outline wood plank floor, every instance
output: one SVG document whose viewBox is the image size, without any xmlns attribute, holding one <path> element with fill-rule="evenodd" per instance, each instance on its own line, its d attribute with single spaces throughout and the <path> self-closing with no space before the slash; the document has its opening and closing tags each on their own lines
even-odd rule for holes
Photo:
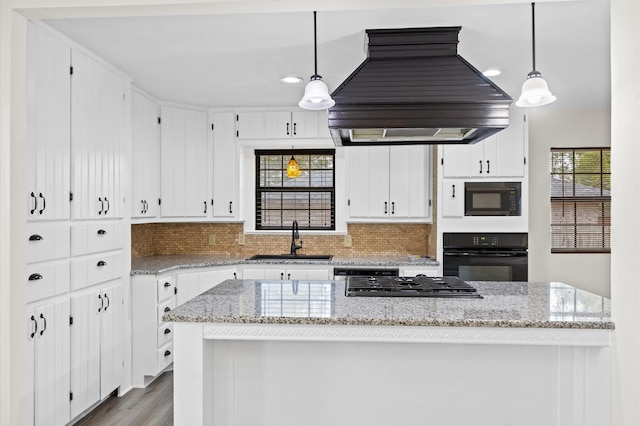
<svg viewBox="0 0 640 426">
<path fill-rule="evenodd" d="M 133 389 L 122 397 L 112 396 L 73 426 L 172 426 L 173 422 L 173 371 L 166 371 L 145 389 Z"/>
</svg>

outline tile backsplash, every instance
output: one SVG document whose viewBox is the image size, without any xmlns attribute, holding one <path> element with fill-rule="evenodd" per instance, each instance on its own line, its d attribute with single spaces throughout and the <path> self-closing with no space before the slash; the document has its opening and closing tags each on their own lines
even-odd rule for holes
<svg viewBox="0 0 640 426">
<path fill-rule="evenodd" d="M 131 225 L 132 249 L 132 257 L 177 254 L 224 254 L 233 257 L 246 257 L 256 254 L 273 254 L 288 253 L 291 240 L 290 234 L 243 234 L 243 225 L 239 223 L 152 223 Z M 435 225 L 427 224 L 348 224 L 348 235 L 351 240 L 351 247 L 345 247 L 345 235 L 317 235 L 300 231 L 300 239 L 303 243 L 303 248 L 299 253 L 312 254 L 331 254 L 335 256 L 410 255 L 426 255 L 435 256 L 436 245 L 435 236 Z M 244 237 L 244 245 L 238 242 Z"/>
</svg>

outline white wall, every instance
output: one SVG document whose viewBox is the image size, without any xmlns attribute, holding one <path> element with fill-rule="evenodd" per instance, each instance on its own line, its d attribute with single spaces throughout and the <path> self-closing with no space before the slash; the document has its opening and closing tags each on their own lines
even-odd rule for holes
<svg viewBox="0 0 640 426">
<path fill-rule="evenodd" d="M 529 281 L 555 281 L 562 282 L 608 297 L 610 296 L 610 266 L 611 256 L 607 254 L 551 254 L 550 223 L 550 176 L 549 157 L 551 148 L 580 147 L 594 147 L 611 146 L 610 110 L 558 110 L 543 107 L 534 109 L 529 113 Z"/>
</svg>

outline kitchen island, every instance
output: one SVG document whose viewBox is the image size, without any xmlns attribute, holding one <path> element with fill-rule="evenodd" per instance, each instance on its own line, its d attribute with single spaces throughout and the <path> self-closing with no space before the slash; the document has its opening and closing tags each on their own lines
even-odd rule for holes
<svg viewBox="0 0 640 426">
<path fill-rule="evenodd" d="M 174 420 L 176 425 L 391 425 L 608 425 L 609 383 L 609 349 L 614 326 L 610 319 L 610 300 L 558 283 L 472 282 L 483 299 L 457 299 L 366 297 L 345 297 L 343 281 L 279 281 L 228 280 L 166 314 L 165 320 L 174 322 Z"/>
</svg>

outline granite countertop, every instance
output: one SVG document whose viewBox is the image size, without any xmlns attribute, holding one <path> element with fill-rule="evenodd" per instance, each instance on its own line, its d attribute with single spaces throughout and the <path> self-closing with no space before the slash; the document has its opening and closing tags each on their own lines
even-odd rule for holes
<svg viewBox="0 0 640 426">
<path fill-rule="evenodd" d="M 228 280 L 166 314 L 163 320 L 174 322 L 269 324 L 289 324 L 391 326 L 495 327 L 533 328 L 594 329 L 614 329 L 614 324 L 611 320 L 610 300 L 565 284 L 554 283 L 498 282 L 470 282 L 484 298 L 480 299 L 417 298 L 379 297 L 346 297 L 344 290 L 344 281 Z"/>
<path fill-rule="evenodd" d="M 290 264 L 308 264 L 338 266 L 378 266 L 382 267 L 407 266 L 438 266 L 439 262 L 430 257 L 410 256 L 412 255 L 400 256 L 343 257 L 335 256 L 330 260 L 286 259 L 260 260 L 248 260 L 244 258 L 219 255 L 159 255 L 132 259 L 131 275 L 153 275 L 179 269 L 185 269 L 203 267 L 210 267 L 230 265 L 250 264 L 257 265 L 262 264 L 267 265 Z"/>
</svg>

